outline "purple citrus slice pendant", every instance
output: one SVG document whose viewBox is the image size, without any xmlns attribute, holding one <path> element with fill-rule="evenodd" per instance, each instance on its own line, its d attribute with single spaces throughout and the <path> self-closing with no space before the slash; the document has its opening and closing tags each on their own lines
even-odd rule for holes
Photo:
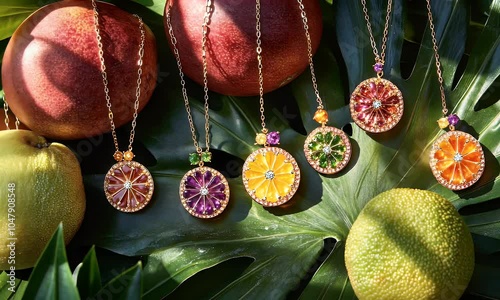
<svg viewBox="0 0 500 300">
<path fill-rule="evenodd" d="M 144 208 L 149 202 L 151 200 L 154 189 L 154 184 L 153 179 L 149 171 L 140 163 L 133 161 L 121 161 L 112 166 L 106 175 L 104 183 L 104 190 L 106 197 L 111 205 L 118 210 L 125 212 L 135 212 Z"/>
<path fill-rule="evenodd" d="M 207 167 L 197 167 L 187 172 L 181 180 L 179 192 L 182 204 L 187 211 L 193 216 L 206 219 L 215 217 L 222 213 L 228 204 L 230 195 L 229 185 L 226 179 L 221 173 L 214 169 Z"/>
<path fill-rule="evenodd" d="M 298 189 L 300 181 L 300 170 L 296 161 L 291 154 L 281 148 L 275 147 L 266 147 L 257 150 L 250 154 L 244 163 L 242 176 L 244 185 L 247 192 L 256 202 L 266 207 L 273 206 L 279 206 L 289 201 Z"/>
<path fill-rule="evenodd" d="M 321 126 L 312 131 L 308 136 L 304 144 L 304 150 L 307 161 L 317 172 L 324 174 L 333 174 L 338 172 L 344 168 L 349 162 L 351 155 L 351 145 L 348 136 L 341 130 L 337 128 L 328 126 Z"/>
<path fill-rule="evenodd" d="M 435 177 L 441 185 L 451 190 L 461 190 L 469 187 L 478 181 L 483 173 L 485 165 L 485 158 L 481 145 L 474 137 L 467 133 L 459 131 L 449 131 L 438 138 L 432 146 L 430 154 L 430 166 Z"/>
<path fill-rule="evenodd" d="M 355 123 L 361 128 L 366 131 L 374 133 L 378 133 L 387 131 L 391 129 L 401 120 L 404 109 L 404 104 L 402 94 L 398 88 L 391 82 L 385 79 L 374 77 L 361 82 L 355 89 L 350 98 L 350 107 L 351 115 Z"/>
</svg>

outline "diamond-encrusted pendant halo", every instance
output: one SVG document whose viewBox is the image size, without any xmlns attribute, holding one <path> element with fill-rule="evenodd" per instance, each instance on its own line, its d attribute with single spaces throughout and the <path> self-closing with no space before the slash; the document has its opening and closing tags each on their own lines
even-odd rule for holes
<svg viewBox="0 0 500 300">
<path fill-rule="evenodd" d="M 401 91 L 391 81 L 378 77 L 374 77 L 363 81 L 357 86 L 351 95 L 350 102 L 350 109 L 351 115 L 355 123 L 361 128 L 366 131 L 374 133 L 379 133 L 387 131 L 393 128 L 402 119 L 404 108 L 404 103 Z"/>
<path fill-rule="evenodd" d="M 154 184 L 153 179 L 148 169 L 138 162 L 125 160 L 115 163 L 106 174 L 104 182 L 104 192 L 109 203 L 118 210 L 124 212 L 135 212 L 144 208 L 149 202 L 151 200 L 154 189 Z"/>
<path fill-rule="evenodd" d="M 483 173 L 485 165 L 485 160 L 484 153 L 480 144 L 472 135 L 461 131 L 449 131 L 442 135 L 433 143 L 430 154 L 430 166 L 435 177 L 440 184 L 451 190 L 460 190 L 465 189 L 471 186 L 479 180 Z"/>
<path fill-rule="evenodd" d="M 352 150 L 348 136 L 341 130 L 337 128 L 329 126 L 321 126 L 312 131 L 305 140 L 304 147 L 305 156 L 309 164 L 317 171 L 324 174 L 333 174 L 338 172 L 344 168 L 348 163 L 350 159 Z"/>
<path fill-rule="evenodd" d="M 244 186 L 246 190 L 253 200 L 266 207 L 279 206 L 289 201 L 298 189 L 300 182 L 300 170 L 296 161 L 290 153 L 278 147 L 265 147 L 252 152 L 245 161 L 242 174 Z"/>
<path fill-rule="evenodd" d="M 180 184 L 179 193 L 183 207 L 194 217 L 205 219 L 213 218 L 222 213 L 228 204 L 230 195 L 230 191 L 228 183 L 226 179 L 221 173 L 214 169 L 208 167 L 202 166 L 193 169 L 187 172 L 183 177 Z"/>
</svg>

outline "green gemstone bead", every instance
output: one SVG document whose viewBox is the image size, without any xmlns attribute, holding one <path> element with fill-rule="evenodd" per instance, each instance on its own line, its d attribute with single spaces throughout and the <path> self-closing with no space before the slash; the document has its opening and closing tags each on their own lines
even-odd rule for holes
<svg viewBox="0 0 500 300">
<path fill-rule="evenodd" d="M 317 133 L 314 138 L 314 140 L 318 142 L 319 143 L 323 143 L 324 141 L 324 137 L 322 133 Z"/>
<path fill-rule="evenodd" d="M 308 148 L 313 151 L 318 151 L 322 148 L 322 144 L 318 142 L 311 142 L 310 144 L 309 142 Z"/>
<path fill-rule="evenodd" d="M 344 153 L 346 152 L 346 148 L 345 145 L 341 144 L 337 145 L 333 147 L 332 148 L 332 152 L 339 153 L 343 154 Z"/>
<path fill-rule="evenodd" d="M 201 154 L 201 158 L 203 162 L 211 162 L 212 155 L 211 152 L 204 152 Z"/>
<path fill-rule="evenodd" d="M 323 153 L 321 153 L 319 157 L 319 166 L 322 168 L 326 168 L 328 165 L 328 160 L 327 155 L 326 155 Z"/>
<path fill-rule="evenodd" d="M 341 141 L 341 137 L 339 135 L 335 135 L 333 138 L 333 140 L 331 144 L 334 145 L 336 145 L 340 143 Z"/>
<path fill-rule="evenodd" d="M 327 132 L 329 133 L 326 133 L 325 137 L 325 141 L 328 145 L 329 144 L 332 142 L 333 136 L 331 132 Z"/>
<path fill-rule="evenodd" d="M 189 155 L 189 161 L 191 165 L 195 165 L 199 164 L 200 160 L 200 155 L 197 153 L 192 153 L 190 154 Z"/>
<path fill-rule="evenodd" d="M 317 160 L 319 159 L 321 152 L 317 151 L 315 153 L 314 151 L 311 155 L 311 158 L 316 161 Z"/>
</svg>

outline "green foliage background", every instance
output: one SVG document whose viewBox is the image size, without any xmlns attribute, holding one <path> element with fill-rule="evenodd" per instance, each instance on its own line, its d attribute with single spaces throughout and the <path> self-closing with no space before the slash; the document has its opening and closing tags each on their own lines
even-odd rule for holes
<svg viewBox="0 0 500 300">
<path fill-rule="evenodd" d="M 373 59 L 360 4 L 356 1 L 321 2 L 324 14 L 324 30 L 322 43 L 315 57 L 320 91 L 328 109 L 332 125 L 343 128 L 351 135 L 354 152 L 347 169 L 334 176 L 320 176 L 308 166 L 302 150 L 305 137 L 316 125 L 311 118 L 316 106 L 309 73 L 305 72 L 289 85 L 265 96 L 267 101 L 268 127 L 282 132 L 282 147 L 292 153 L 301 167 L 303 181 L 290 207 L 265 209 L 251 200 L 244 191 L 239 173 L 243 160 L 255 149 L 254 136 L 259 127 L 257 99 L 211 94 L 211 122 L 215 167 L 230 177 L 231 201 L 225 213 L 215 221 L 193 219 L 183 209 L 178 199 L 178 185 L 183 174 L 188 170 L 187 155 L 192 149 L 175 62 L 167 46 L 162 17 L 165 0 L 113 1 L 128 12 L 139 13 L 156 34 L 160 59 L 158 85 L 152 99 L 140 116 L 136 149 L 137 160 L 143 162 L 155 176 L 156 194 L 146 210 L 133 214 L 119 213 L 108 204 L 102 192 L 103 175 L 111 164 L 112 144 L 108 135 L 66 143 L 79 157 L 85 177 L 88 208 L 82 229 L 67 250 L 68 265 L 59 229 L 40 260 L 28 281 L 18 279 L 19 293 L 8 295 L 5 272 L 0 275 L 0 297 L 20 298 L 23 293 L 26 298 L 48 297 L 69 299 L 110 293 L 119 298 L 136 299 L 141 295 L 146 299 L 157 299 L 168 295 L 172 297 L 229 298 L 322 298 L 351 299 L 355 297 L 347 277 L 343 259 L 344 241 L 352 224 L 367 201 L 383 191 L 397 187 L 410 187 L 431 190 L 448 198 L 462 214 L 473 235 L 476 248 L 476 269 L 467 294 L 500 299 L 500 241 L 499 171 L 500 97 L 500 1 L 432 1 L 449 109 L 464 120 L 458 129 L 471 133 L 482 143 L 488 165 L 479 183 L 462 192 L 452 192 L 438 185 L 428 166 L 428 152 L 433 140 L 441 134 L 435 122 L 440 116 L 440 101 L 432 50 L 423 3 L 395 0 L 387 49 L 385 77 L 399 86 L 405 98 L 405 116 L 396 128 L 385 134 L 369 135 L 351 123 L 347 105 L 350 93 L 359 82 L 373 75 Z M 3 50 L 11 33 L 32 10 L 48 2 L 29 0 L 5 0 L 0 5 L 0 43 Z M 197 127 L 202 129 L 202 88 L 191 82 L 187 82 Z M 382 20 L 387 1 L 369 1 L 371 20 Z M 374 34 L 380 39 L 381 23 L 374 21 Z M 128 128 L 122 128 L 120 138 L 127 139 Z M 72 278 L 70 270 L 83 260 Z"/>
</svg>

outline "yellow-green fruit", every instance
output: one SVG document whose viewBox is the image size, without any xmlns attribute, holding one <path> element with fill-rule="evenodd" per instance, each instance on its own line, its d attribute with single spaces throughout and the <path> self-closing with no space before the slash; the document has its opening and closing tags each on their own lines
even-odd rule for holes
<svg viewBox="0 0 500 300">
<path fill-rule="evenodd" d="M 448 200 L 433 192 L 411 189 L 393 189 L 377 196 L 366 205 L 353 225 L 346 241 L 345 260 L 350 281 L 358 299 L 396 299 L 400 300 L 411 299 L 459 299 L 467 286 L 474 268 L 474 251 L 472 237 L 466 225 L 454 207 Z"/>
<path fill-rule="evenodd" d="M 12 268 L 23 269 L 33 267 L 39 256 L 60 222 L 63 222 L 65 243 L 69 243 L 79 228 L 83 219 L 86 205 L 83 182 L 79 163 L 73 153 L 64 145 L 57 143 L 49 143 L 42 137 L 30 131 L 24 130 L 0 131 L 0 271 Z"/>
</svg>

